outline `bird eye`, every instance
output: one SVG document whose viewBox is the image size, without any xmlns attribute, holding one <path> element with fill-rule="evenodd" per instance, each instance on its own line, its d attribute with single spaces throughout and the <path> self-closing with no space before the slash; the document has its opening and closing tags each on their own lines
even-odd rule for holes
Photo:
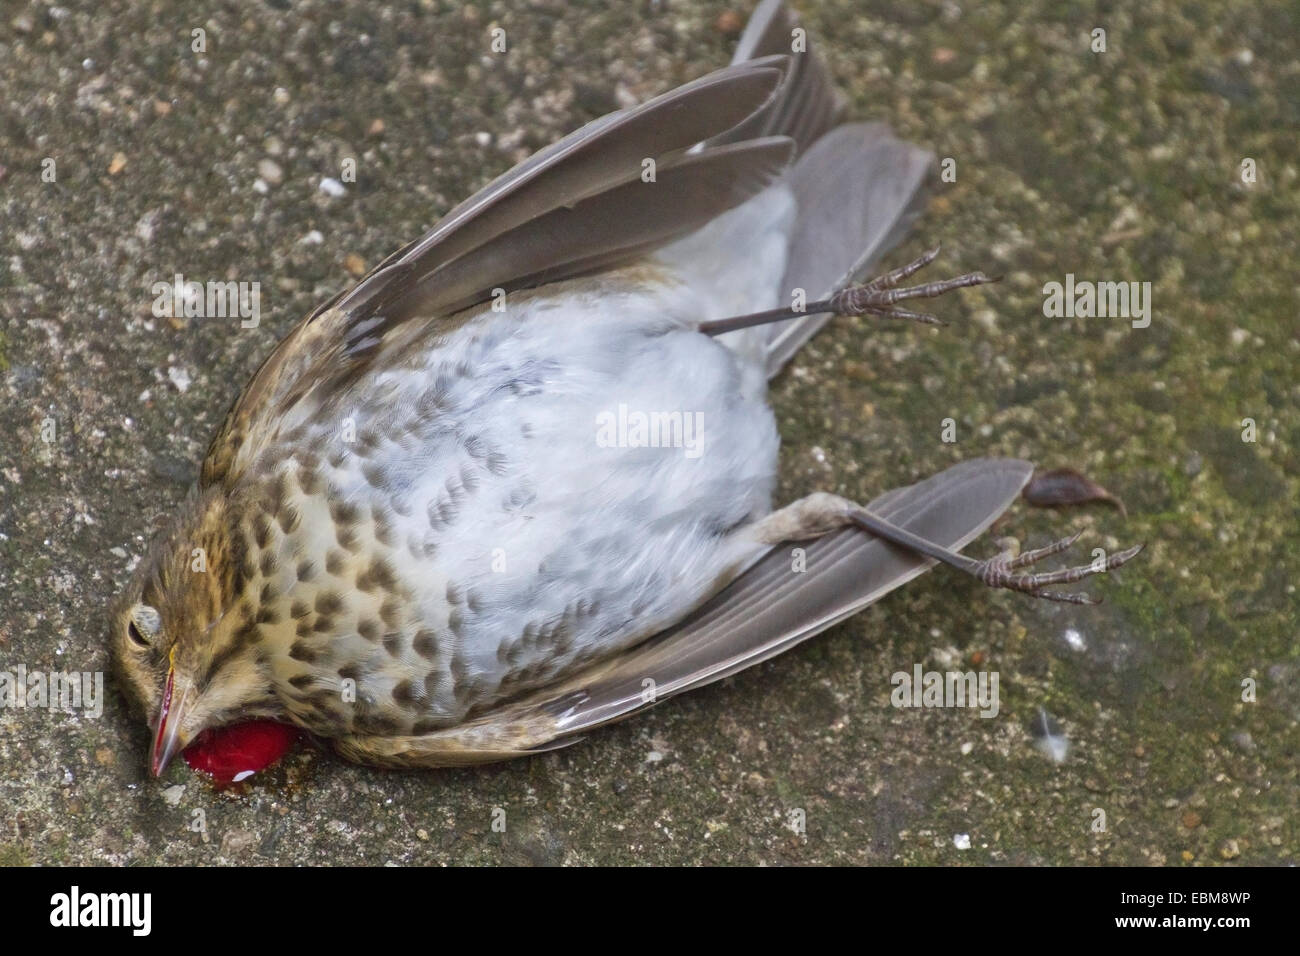
<svg viewBox="0 0 1300 956">
<path fill-rule="evenodd" d="M 156 609 L 148 605 L 138 604 L 131 611 L 128 626 L 128 636 L 133 643 L 139 647 L 144 648 L 151 647 L 161 631 L 161 617 Z"/>
</svg>

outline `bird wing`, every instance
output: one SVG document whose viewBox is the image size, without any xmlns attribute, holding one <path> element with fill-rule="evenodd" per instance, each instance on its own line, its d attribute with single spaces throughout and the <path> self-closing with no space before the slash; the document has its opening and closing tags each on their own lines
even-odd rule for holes
<svg viewBox="0 0 1300 956">
<path fill-rule="evenodd" d="M 672 696 L 709 684 L 781 653 L 841 621 L 932 567 L 934 560 L 900 549 L 854 527 L 803 543 L 805 571 L 793 573 L 789 546 L 777 546 L 685 620 L 634 648 L 557 685 L 508 704 L 466 724 L 424 736 L 344 738 L 334 742 L 341 754 L 361 762 L 393 766 L 445 766 L 489 762 L 569 745 L 594 728 L 628 716 Z M 888 492 L 871 502 L 868 509 L 897 525 L 957 551 L 983 532 L 1015 499 L 1033 472 L 1031 463 L 1012 459 L 978 459 L 961 463 L 917 484 Z"/>
<path fill-rule="evenodd" d="M 688 233 L 761 191 L 781 176 L 794 156 L 795 142 L 785 136 L 764 136 L 697 147 L 784 101 L 779 92 L 790 73 L 790 56 L 770 56 L 731 65 L 632 108 L 597 119 L 524 161 L 448 213 L 431 231 L 394 253 L 353 287 L 317 308 L 280 343 L 237 400 L 209 449 L 200 484 L 230 483 L 265 446 L 283 412 L 314 390 L 325 395 L 360 376 L 389 332 L 413 318 L 443 317 L 488 299 L 496 288 L 511 291 L 620 265 Z M 647 160 L 654 160 L 654 180 L 643 179 Z"/>
<path fill-rule="evenodd" d="M 730 130 L 712 138 L 709 143 L 734 142 L 757 137 L 776 135 L 788 136 L 797 142 L 799 155 L 838 124 L 844 109 L 844 100 L 832 84 L 824 63 L 807 45 L 810 41 L 804 33 L 802 52 L 794 53 L 795 30 L 800 27 L 796 15 L 780 0 L 763 0 L 749 19 L 734 52 L 732 63 L 737 64 L 778 55 L 789 56 L 789 75 L 775 93 L 770 104 Z"/>
</svg>

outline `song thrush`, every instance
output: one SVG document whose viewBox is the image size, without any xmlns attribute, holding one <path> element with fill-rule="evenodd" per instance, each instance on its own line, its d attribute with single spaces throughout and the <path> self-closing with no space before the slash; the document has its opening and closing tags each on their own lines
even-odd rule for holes
<svg viewBox="0 0 1300 956">
<path fill-rule="evenodd" d="M 122 685 L 154 726 L 153 773 L 204 730 L 258 718 L 291 723 L 330 741 L 348 758 L 380 765 L 448 765 L 494 760 L 570 743 L 584 731 L 767 658 L 828 627 L 940 561 L 1034 595 L 1081 601 L 1043 588 L 1124 563 L 1135 549 L 1095 566 L 1038 575 L 1019 569 L 1061 546 L 979 562 L 956 553 L 1004 511 L 1031 473 L 1024 461 L 974 460 L 863 506 L 823 493 L 772 511 L 778 440 L 765 383 L 833 313 L 931 319 L 896 303 L 990 280 L 978 273 L 906 290 L 899 283 L 934 257 L 855 286 L 905 228 L 932 156 L 873 124 L 838 124 L 838 101 L 817 58 L 791 43 L 793 19 L 778 1 L 766 0 L 747 27 L 732 65 L 637 107 L 598 119 L 511 170 L 297 325 L 247 384 L 209 448 L 195 489 L 124 590 L 110 635 Z M 786 541 L 803 541 L 803 566 L 793 570 Z"/>
</svg>

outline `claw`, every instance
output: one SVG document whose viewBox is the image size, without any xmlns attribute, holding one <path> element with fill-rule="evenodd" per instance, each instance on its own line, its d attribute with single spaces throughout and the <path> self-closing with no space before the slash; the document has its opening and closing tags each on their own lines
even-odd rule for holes
<svg viewBox="0 0 1300 956">
<path fill-rule="evenodd" d="M 1095 598 L 1084 592 L 1062 592 L 1042 590 L 1024 592 L 1033 597 L 1040 598 L 1060 603 L 1067 603 L 1094 606 L 1103 603 L 1102 598 Z"/>
<path fill-rule="evenodd" d="M 1023 552 L 1009 561 L 1007 565 L 1008 569 L 1015 569 L 1032 564 L 1043 558 L 1068 550 L 1084 534 L 1082 529 L 1074 534 L 1039 549 Z"/>
<path fill-rule="evenodd" d="M 941 247 L 937 246 L 910 263 L 860 285 L 848 287 L 833 295 L 829 301 L 831 311 L 844 315 L 856 315 L 871 314 L 889 318 L 903 318 L 930 324 L 942 324 L 933 316 L 923 313 L 917 313 L 895 307 L 895 303 L 914 298 L 934 298 L 956 289 L 1000 281 L 1001 276 L 990 278 L 982 272 L 975 272 L 914 287 L 897 288 L 898 283 L 930 264 L 938 255 Z"/>
<path fill-rule="evenodd" d="M 874 290 L 888 289 L 896 286 L 898 282 L 910 276 L 935 260 L 940 253 L 941 245 L 936 246 L 915 260 L 901 267 L 867 282 L 864 287 Z"/>
<path fill-rule="evenodd" d="M 1094 564 L 1076 566 L 1047 572 L 1029 573 L 1013 573 L 1021 568 L 1031 566 L 1046 557 L 1063 552 L 1073 545 L 1083 535 L 1081 530 L 1046 546 L 1016 555 L 1006 552 L 978 564 L 975 573 L 988 586 L 1020 591 L 1034 597 L 1065 603 L 1084 604 L 1099 604 L 1101 599 L 1095 599 L 1084 593 L 1072 593 L 1044 590 L 1048 585 L 1073 583 L 1091 575 L 1107 572 L 1125 565 L 1146 546 L 1141 544 L 1108 556 L 1102 567 Z"/>
<path fill-rule="evenodd" d="M 906 319 L 929 325 L 945 326 L 947 324 L 935 316 L 927 313 L 919 313 L 901 309 L 892 309 L 882 315 L 891 318 Z"/>
<path fill-rule="evenodd" d="M 860 285 L 849 286 L 824 299 L 798 309 L 783 307 L 748 314 L 701 321 L 697 331 L 712 336 L 765 324 L 799 318 L 807 314 L 832 313 L 842 315 L 859 315 L 870 314 L 886 318 L 906 319 L 929 325 L 944 325 L 936 316 L 895 307 L 895 303 L 914 298 L 934 298 L 956 289 L 1000 281 L 1001 276 L 990 278 L 981 271 L 909 288 L 897 288 L 899 283 L 933 261 L 939 255 L 940 247 L 936 246 L 912 262 Z"/>
</svg>

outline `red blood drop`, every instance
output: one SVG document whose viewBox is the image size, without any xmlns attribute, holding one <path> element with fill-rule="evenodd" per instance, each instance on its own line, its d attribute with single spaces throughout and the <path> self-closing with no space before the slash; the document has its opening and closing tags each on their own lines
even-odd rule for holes
<svg viewBox="0 0 1300 956">
<path fill-rule="evenodd" d="M 289 751 L 302 735 L 298 728 L 270 721 L 258 720 L 203 731 L 183 753 L 184 758 L 191 769 L 209 774 L 219 783 L 226 784 L 241 781 L 275 763 Z"/>
</svg>

